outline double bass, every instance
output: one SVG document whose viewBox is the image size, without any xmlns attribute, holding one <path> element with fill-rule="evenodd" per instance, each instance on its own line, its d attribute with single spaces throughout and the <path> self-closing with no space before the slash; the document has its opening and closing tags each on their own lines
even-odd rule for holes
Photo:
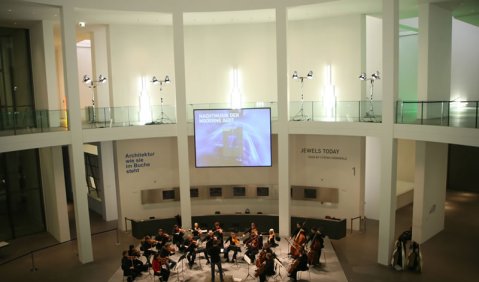
<svg viewBox="0 0 479 282">
<path fill-rule="evenodd" d="M 322 234 L 318 231 L 316 229 L 313 237 L 311 241 L 311 244 L 310 249 L 307 256 L 308 256 L 308 264 L 311 265 L 319 265 L 319 257 L 320 259 L 321 250 L 324 246 L 324 242 L 322 236 Z"/>
<path fill-rule="evenodd" d="M 306 242 L 306 238 L 305 233 L 303 228 L 302 227 L 296 235 L 291 245 L 290 249 L 290 253 L 292 257 L 299 257 L 301 254 L 301 250 Z"/>
</svg>

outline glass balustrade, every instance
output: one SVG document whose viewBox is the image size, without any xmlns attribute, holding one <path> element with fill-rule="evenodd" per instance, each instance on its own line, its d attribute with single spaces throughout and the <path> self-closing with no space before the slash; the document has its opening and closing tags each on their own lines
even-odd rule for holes
<svg viewBox="0 0 479 282">
<path fill-rule="evenodd" d="M 401 101 L 397 101 L 396 106 L 396 123 L 401 124 L 410 124 L 431 125 L 457 127 L 470 128 L 478 128 L 478 115 L 479 101 Z"/>
<path fill-rule="evenodd" d="M 396 101 L 396 123 L 403 124 L 432 125 L 471 128 L 478 128 L 479 101 Z M 289 103 L 289 120 L 297 122 L 361 122 L 382 123 L 382 101 L 367 101 L 337 101 L 333 103 L 327 103 L 323 101 L 294 101 Z M 146 112 L 135 106 L 94 108 L 90 106 L 81 110 L 82 127 L 86 129 L 169 124 L 176 124 L 176 107 L 171 105 L 158 105 L 152 107 Z M 33 110 L 25 108 L 14 111 L 8 109 L 0 110 L 0 135 L 3 136 L 68 130 L 68 119 L 66 110 Z M 193 109 L 213 109 L 230 108 L 228 103 L 187 104 L 187 122 L 193 122 Z M 243 108 L 266 107 L 271 108 L 272 120 L 278 120 L 278 111 L 277 102 L 252 102 L 243 104 Z"/>
<path fill-rule="evenodd" d="M 33 110 L 30 108 L 20 108 L 14 111 L 10 109 L 0 109 L 0 135 L 5 136 L 37 133 L 59 131 L 64 131 L 68 130 L 67 117 L 67 112 L 63 110 Z"/>
</svg>

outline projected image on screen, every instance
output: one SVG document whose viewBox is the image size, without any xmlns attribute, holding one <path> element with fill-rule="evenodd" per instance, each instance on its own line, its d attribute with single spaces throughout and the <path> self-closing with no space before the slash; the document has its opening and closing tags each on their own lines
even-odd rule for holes
<svg viewBox="0 0 479 282">
<path fill-rule="evenodd" d="M 269 108 L 253 108 L 249 109 L 234 109 L 194 110 L 194 118 L 196 167 L 202 167 L 261 166 L 271 166 L 271 114 Z"/>
</svg>

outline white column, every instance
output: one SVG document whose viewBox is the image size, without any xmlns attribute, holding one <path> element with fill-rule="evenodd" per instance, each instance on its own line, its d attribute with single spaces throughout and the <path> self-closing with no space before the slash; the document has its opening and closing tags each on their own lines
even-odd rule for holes
<svg viewBox="0 0 479 282">
<path fill-rule="evenodd" d="M 381 167 L 382 165 L 380 200 L 378 256 L 378 263 L 385 265 L 389 264 L 395 232 L 396 192 L 397 142 L 394 138 L 394 123 L 395 109 L 394 104 L 397 97 L 398 89 L 398 64 L 399 34 L 399 7 L 398 0 L 383 0 L 383 88 L 383 96 L 382 105 L 383 109 L 381 143 Z"/>
<path fill-rule="evenodd" d="M 101 170 L 102 188 L 101 194 L 103 214 L 103 218 L 105 221 L 118 220 L 118 211 L 117 202 L 116 187 L 115 160 L 112 140 L 107 142 L 100 142 L 100 151 L 99 155 L 101 159 L 100 161 L 101 165 Z"/>
<path fill-rule="evenodd" d="M 93 256 L 89 214 L 87 193 L 88 189 L 85 180 L 85 171 L 84 162 L 83 141 L 81 120 L 78 76 L 77 64 L 75 15 L 73 6 L 66 4 L 61 8 L 61 21 L 64 70 L 65 87 L 68 103 L 69 123 L 70 131 L 72 138 L 69 148 L 70 164 L 72 182 L 78 249 L 78 255 L 81 263 L 87 263 L 93 261 Z"/>
<path fill-rule="evenodd" d="M 418 94 L 419 100 L 450 100 L 451 71 L 451 58 L 452 16 L 451 11 L 442 8 L 430 3 L 422 3 L 419 7 L 419 34 L 418 43 L 419 47 Z M 444 229 L 444 219 L 445 213 L 444 209 L 446 185 L 447 159 L 447 144 L 441 144 L 417 141 L 416 146 L 416 161 L 413 218 L 413 240 L 422 243 Z M 424 108 L 424 118 L 440 117 L 442 113 Z"/>
<path fill-rule="evenodd" d="M 418 60 L 418 100 L 450 100 L 451 65 L 451 60 L 452 16 L 451 11 L 439 7 L 433 4 L 427 3 L 419 4 L 419 26 L 418 47 L 419 51 Z"/>
<path fill-rule="evenodd" d="M 70 234 L 65 183 L 63 169 L 64 171 L 62 149 L 60 146 L 55 147 L 39 148 L 40 162 L 40 167 L 42 178 L 43 195 L 44 201 L 46 226 L 47 230 L 54 238 L 60 242 L 64 242 L 70 240 Z"/>
<path fill-rule="evenodd" d="M 278 120 L 277 125 L 278 147 L 278 183 L 279 229 L 278 231 L 281 236 L 290 236 L 290 190 L 289 167 L 289 150 L 288 115 L 288 79 L 287 54 L 287 11 L 285 7 L 276 8 L 276 41 L 277 63 L 277 78 L 278 100 Z"/>
<path fill-rule="evenodd" d="M 92 67 L 93 71 L 92 75 L 92 79 L 97 79 L 100 74 L 108 78 L 110 78 L 109 72 L 108 53 L 107 28 L 103 26 L 93 28 L 92 37 L 91 47 L 92 55 Z M 106 84 L 96 88 L 96 94 L 95 107 L 100 108 L 110 107 L 110 96 L 109 85 L 112 83 L 110 79 L 108 79 Z M 100 121 L 104 121 L 103 119 L 109 117 L 106 112 L 103 115 L 104 112 L 100 110 Z"/>
<path fill-rule="evenodd" d="M 376 137 L 367 136 L 365 143 L 365 203 L 365 215 L 368 219 L 372 219 L 379 220 L 379 209 L 381 185 L 381 150 L 378 148 L 381 148 L 381 139 Z"/>
<path fill-rule="evenodd" d="M 173 13 L 173 35 L 174 53 L 176 93 L 177 127 L 178 157 L 178 163 L 180 191 L 180 208 L 183 228 L 192 228 L 191 217 L 190 181 L 189 167 L 188 144 L 186 101 L 185 59 L 184 44 L 184 38 L 183 15 L 181 11 L 177 11 Z"/>
<path fill-rule="evenodd" d="M 413 213 L 413 224 L 412 228 L 413 240 L 421 244 L 444 229 L 445 206 L 447 174 L 447 165 L 448 149 L 447 144 L 420 141 L 416 141 L 416 165 Z"/>
</svg>

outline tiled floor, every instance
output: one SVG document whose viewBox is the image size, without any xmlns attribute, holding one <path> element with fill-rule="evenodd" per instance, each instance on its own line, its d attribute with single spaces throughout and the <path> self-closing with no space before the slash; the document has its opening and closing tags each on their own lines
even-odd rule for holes
<svg viewBox="0 0 479 282">
<path fill-rule="evenodd" d="M 479 241 L 479 194 L 456 192 L 448 192 L 446 206 L 445 230 L 436 235 L 421 246 L 424 259 L 423 273 L 419 274 L 395 271 L 388 267 L 376 264 L 378 227 L 378 221 L 368 221 L 366 232 L 354 232 L 339 240 L 332 240 L 331 253 L 334 249 L 348 282 L 406 281 L 410 282 L 429 281 L 459 281 L 463 282 L 476 281 L 479 274 L 478 259 Z M 0 248 L 0 280 L 9 282 L 24 281 L 122 281 L 122 276 L 116 278 L 115 274 L 119 269 L 122 250 L 127 249 L 129 244 L 137 244 L 138 240 L 134 239 L 129 233 L 112 231 L 102 232 L 101 225 L 106 231 L 116 224 L 103 222 L 92 214 L 92 231 L 101 232 L 93 236 L 94 263 L 80 264 L 77 255 L 77 245 L 75 240 L 31 253 L 31 250 L 36 250 L 56 243 L 48 234 L 40 234 L 11 241 L 9 246 Z M 408 206 L 397 211 L 396 228 L 398 234 L 410 227 L 412 220 L 412 206 Z M 319 271 L 319 278 L 311 277 L 311 281 L 338 281 L 327 271 Z M 308 276 L 302 275 L 302 281 L 310 280 Z M 176 277 L 172 276 L 170 281 L 176 281 Z M 202 281 L 197 279 L 189 281 Z M 231 269 L 231 274 L 236 270 Z"/>
</svg>

